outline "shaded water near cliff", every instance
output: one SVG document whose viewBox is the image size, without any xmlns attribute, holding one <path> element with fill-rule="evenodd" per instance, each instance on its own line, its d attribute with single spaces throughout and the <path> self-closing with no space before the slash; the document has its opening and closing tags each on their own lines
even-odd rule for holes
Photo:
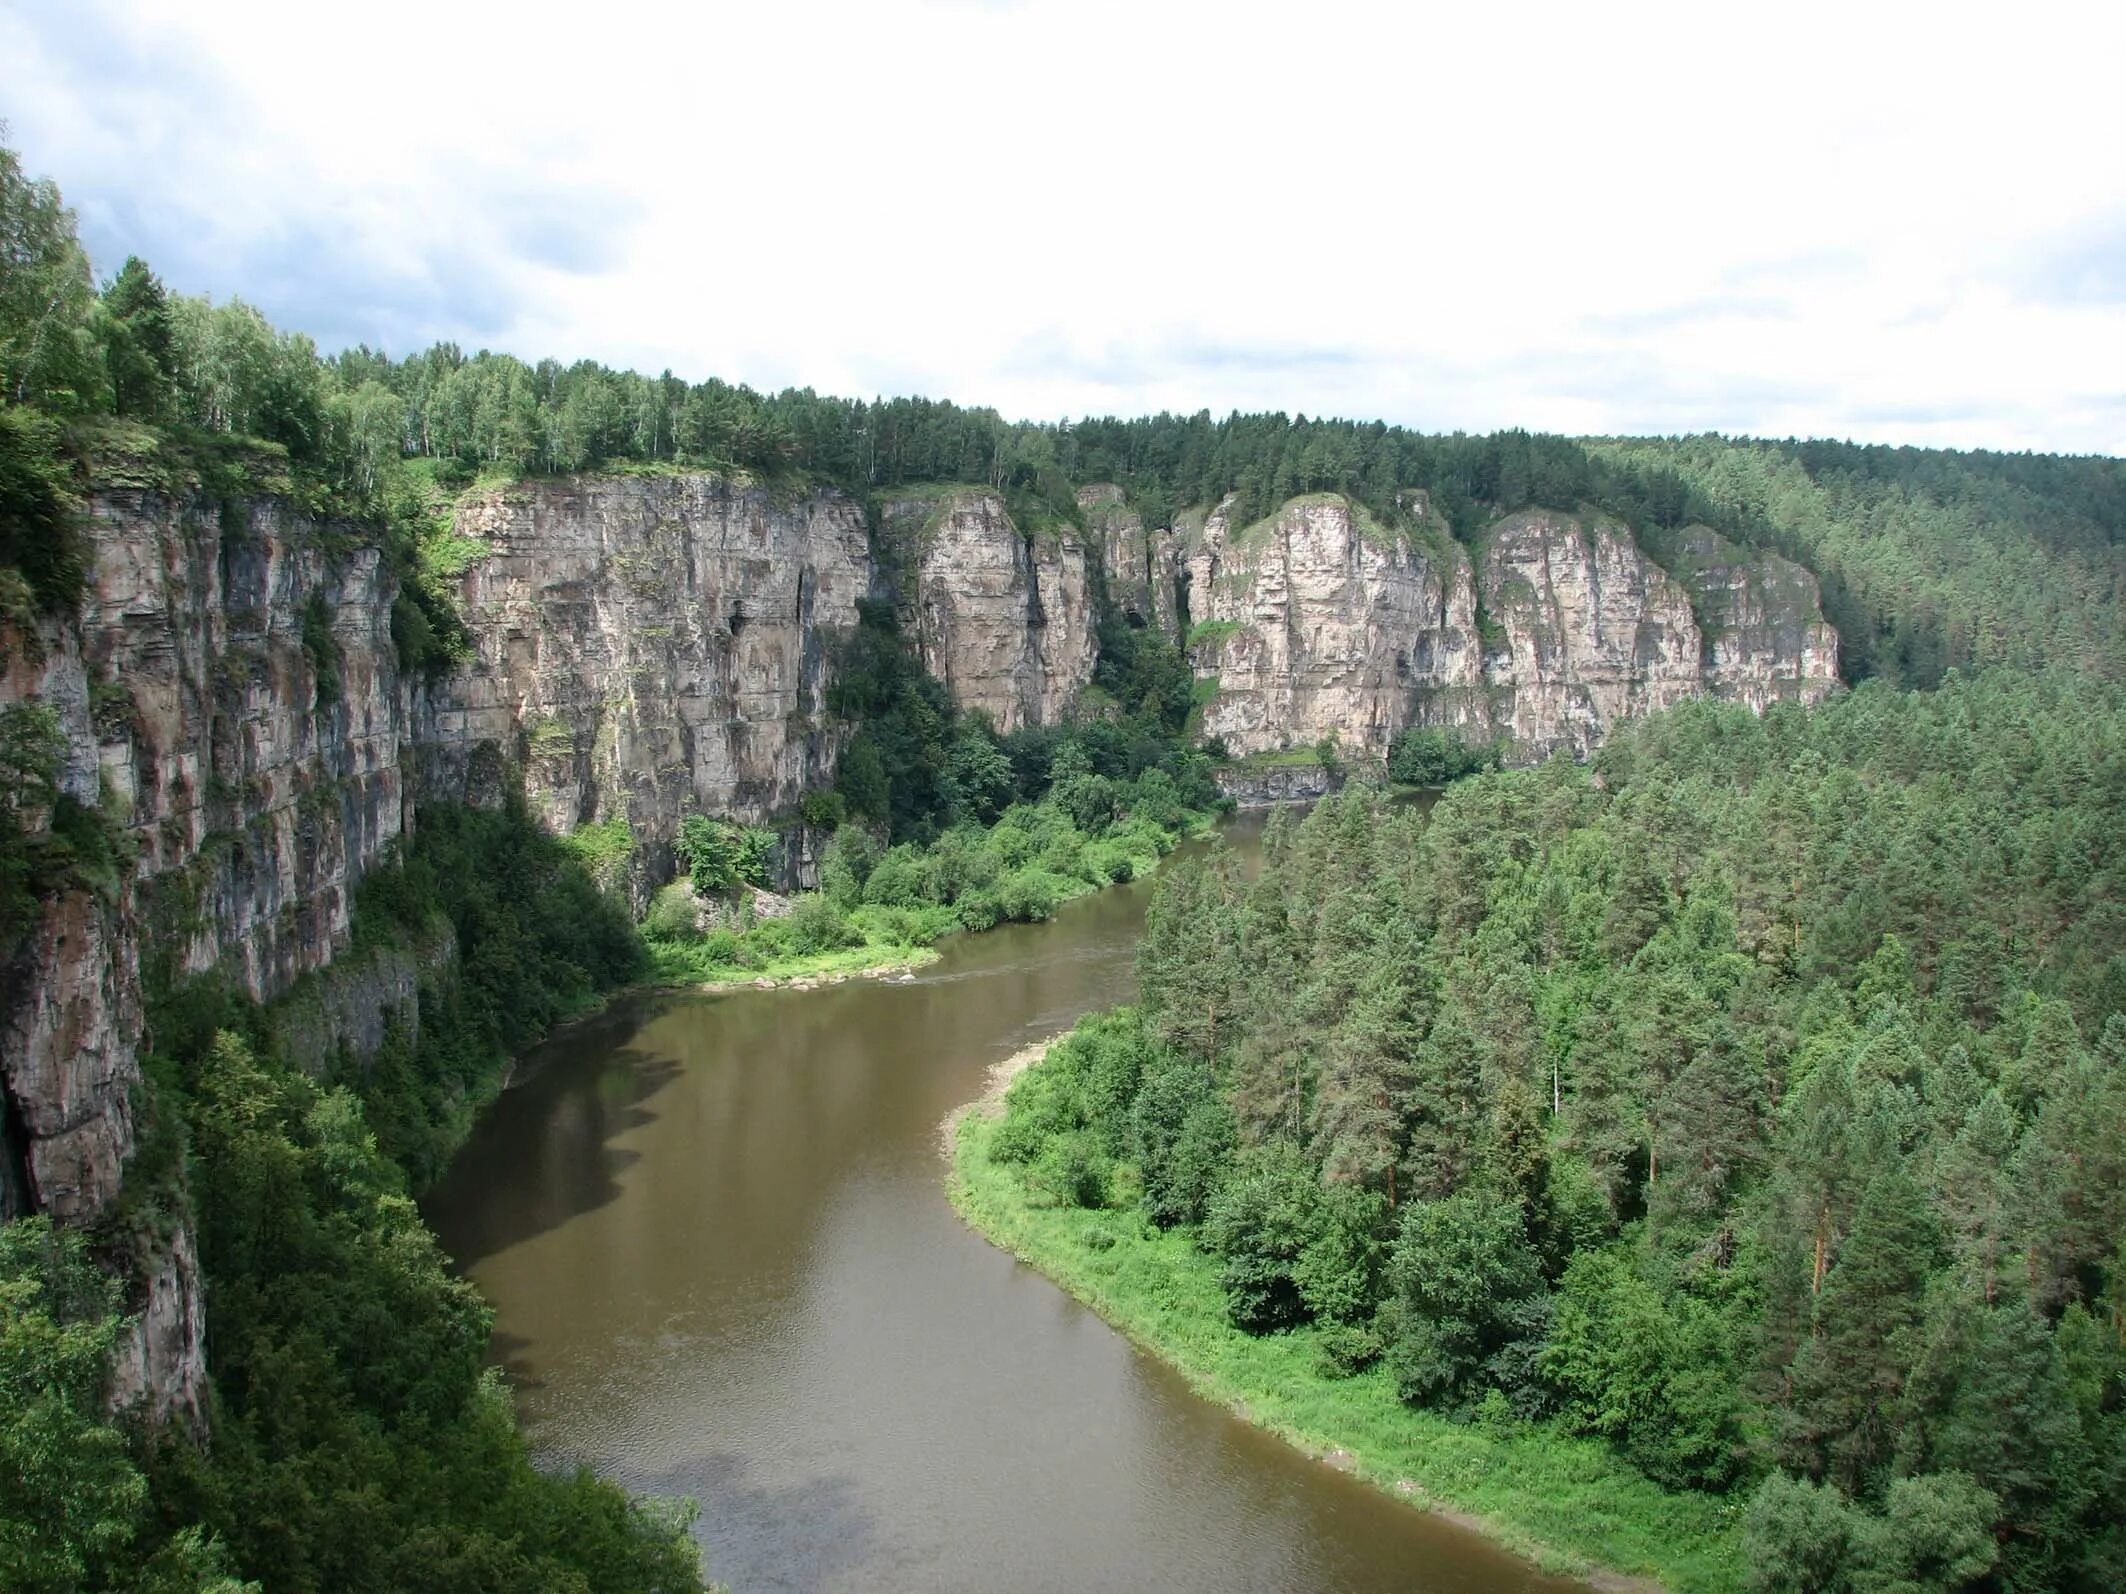
<svg viewBox="0 0 2126 1594">
<path fill-rule="evenodd" d="M 742 1590 L 1414 1590 L 1528 1594 L 1567 1590 L 1462 1529 L 1415 1511 L 1302 1456 L 1207 1401 L 1064 1294 L 960 1225 L 943 1194 L 939 1122 L 982 1089 L 991 1063 L 1135 992 L 1131 961 L 1149 887 L 1141 883 L 1073 902 L 1053 922 L 955 939 L 913 983 L 640 999 L 570 1032 L 531 1057 L 425 1207 L 445 1244 L 498 1310 L 495 1353 L 514 1381 L 523 1420 L 543 1458 L 586 1462 L 632 1489 L 697 1498 L 711 1575 Z M 1233 840 L 1249 847 L 1260 827 L 1243 819 Z"/>
</svg>

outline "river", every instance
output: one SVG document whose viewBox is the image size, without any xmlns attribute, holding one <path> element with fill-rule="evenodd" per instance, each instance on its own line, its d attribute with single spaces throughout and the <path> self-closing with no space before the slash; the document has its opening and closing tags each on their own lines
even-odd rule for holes
<svg viewBox="0 0 2126 1594">
<path fill-rule="evenodd" d="M 954 938 L 912 982 L 630 999 L 531 1054 L 424 1207 L 447 1249 L 497 1310 L 494 1348 L 542 1461 L 581 1460 L 631 1489 L 695 1498 L 710 1575 L 737 1590 L 1401 1590 L 1560 1594 L 1579 1585 L 1542 1576 L 1467 1530 L 1409 1508 L 1292 1450 L 1210 1402 L 1045 1280 L 962 1227 L 943 1194 L 939 1122 L 982 1090 L 990 1064 L 1134 992 L 1131 962 L 1150 886 L 1141 882 L 1079 899 L 1048 923 Z M 1260 826 L 1244 818 L 1228 834 L 1252 848 Z"/>
</svg>

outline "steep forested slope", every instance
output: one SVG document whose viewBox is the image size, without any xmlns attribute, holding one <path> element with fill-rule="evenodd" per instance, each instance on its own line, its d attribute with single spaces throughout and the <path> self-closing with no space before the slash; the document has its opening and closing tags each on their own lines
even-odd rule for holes
<svg viewBox="0 0 2126 1594">
<path fill-rule="evenodd" d="M 1312 1335 L 1324 1379 L 1382 1366 L 1402 1401 L 1493 1431 L 1599 1436 L 1662 1485 L 1747 1499 L 1748 1576 L 1758 1588 L 2116 1588 L 2126 1567 L 2126 703 L 2113 685 L 1999 673 L 1914 695 L 1873 685 L 1821 709 L 1681 707 L 1626 731 L 1592 762 L 1473 777 L 1450 788 L 1429 817 L 1354 792 L 1273 833 L 1256 881 L 1217 858 L 1162 880 L 1140 956 L 1142 1014 L 1086 1033 L 1015 1087 L 988 1154 L 1022 1168 L 1029 1200 L 1138 1209 L 1153 1225 L 1186 1227 L 1218 1263 L 1230 1320 L 1253 1333 Z"/>
</svg>

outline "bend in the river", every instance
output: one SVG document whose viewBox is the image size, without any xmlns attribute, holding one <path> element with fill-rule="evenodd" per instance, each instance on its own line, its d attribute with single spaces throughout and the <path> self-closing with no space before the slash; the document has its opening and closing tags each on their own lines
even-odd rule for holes
<svg viewBox="0 0 2126 1594">
<path fill-rule="evenodd" d="M 943 1193 L 938 1126 L 1003 1056 L 1133 994 L 1132 960 L 1149 886 L 1140 882 L 1072 902 L 1051 922 L 956 938 L 913 982 L 860 981 L 820 990 L 635 998 L 535 1052 L 425 1206 L 447 1247 L 497 1309 L 496 1346 L 535 1444 L 546 1458 L 581 1460 L 634 1489 L 698 1498 L 710 1572 L 740 1590 L 1413 1590 L 1521 1594 L 1568 1589 L 1463 1528 L 1414 1510 L 1312 1460 L 1189 1391 L 1180 1379 L 1050 1284 L 960 1225 Z M 1260 826 L 1243 819 L 1228 834 L 1248 847 Z"/>
</svg>

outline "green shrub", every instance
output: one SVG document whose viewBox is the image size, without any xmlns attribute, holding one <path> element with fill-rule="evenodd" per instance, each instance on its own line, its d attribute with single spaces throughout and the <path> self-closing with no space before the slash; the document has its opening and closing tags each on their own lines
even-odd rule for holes
<svg viewBox="0 0 2126 1594">
<path fill-rule="evenodd" d="M 1110 1163 L 1094 1139 L 1084 1132 L 1072 1132 L 1050 1139 L 1034 1160 L 1028 1175 L 1029 1186 L 1057 1206 L 1099 1210 L 1107 1205 Z"/>
<path fill-rule="evenodd" d="M 679 942 L 690 942 L 700 939 L 698 904 L 688 883 L 674 881 L 661 888 L 654 896 L 643 926 L 645 933 L 658 939 Z"/>
<path fill-rule="evenodd" d="M 1004 919 L 1017 922 L 1039 922 L 1050 918 L 1061 903 L 1076 894 L 1077 883 L 1037 868 L 1025 868 L 1005 877 L 999 884 L 997 898 L 1001 915 Z"/>
<path fill-rule="evenodd" d="M 61 429 L 55 421 L 30 409 L 0 403 L 0 570 L 10 566 L 20 571 L 40 608 L 55 613 L 70 609 L 79 598 L 90 567 L 90 548 L 80 529 L 71 468 L 61 454 Z"/>
<path fill-rule="evenodd" d="M 902 844 L 885 853 L 872 870 L 864 887 L 864 901 L 868 904 L 889 907 L 915 908 L 939 901 L 927 859 L 918 849 L 908 844 Z"/>
<path fill-rule="evenodd" d="M 797 956 L 809 956 L 864 944 L 864 936 L 825 895 L 810 893 L 799 898 L 791 913 L 777 922 L 785 933 L 790 951 Z"/>
</svg>

